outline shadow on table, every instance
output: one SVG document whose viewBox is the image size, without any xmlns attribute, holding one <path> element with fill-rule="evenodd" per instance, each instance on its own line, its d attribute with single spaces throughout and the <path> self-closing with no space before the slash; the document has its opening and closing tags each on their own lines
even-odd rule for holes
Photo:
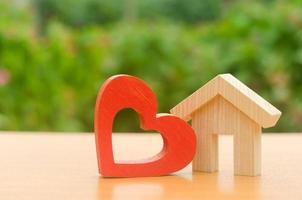
<svg viewBox="0 0 302 200">
<path fill-rule="evenodd" d="M 115 200 L 124 199 L 129 199 L 133 200 L 138 199 L 148 200 L 165 199 L 220 199 L 220 198 L 227 199 L 248 199 L 246 198 L 257 199 L 260 197 L 260 177 L 246 177 L 234 176 L 230 173 L 228 176 L 217 173 L 208 174 L 206 173 L 193 173 L 193 175 L 186 175 L 188 176 L 179 175 L 158 177 L 138 178 L 100 178 L 98 183 L 97 194 L 97 199 L 111 199 Z"/>
</svg>

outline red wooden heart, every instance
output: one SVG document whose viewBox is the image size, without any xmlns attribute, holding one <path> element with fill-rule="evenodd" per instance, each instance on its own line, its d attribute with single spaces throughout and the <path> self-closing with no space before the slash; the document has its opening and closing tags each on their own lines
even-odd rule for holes
<svg viewBox="0 0 302 200">
<path fill-rule="evenodd" d="M 100 91 L 96 102 L 95 115 L 95 125 L 96 145 L 99 170 L 100 174 L 105 177 L 128 177 L 151 176 L 156 176 L 169 174 L 179 170 L 186 166 L 194 157 L 196 146 L 196 137 L 194 131 L 186 122 L 179 118 L 170 114 L 156 114 L 157 110 L 157 103 L 155 95 L 149 87 L 140 79 L 126 75 L 117 75 L 108 79 L 103 85 Z M 119 111 L 126 108 L 133 108 L 139 115 L 141 123 L 141 127 L 145 130 L 155 130 L 162 134 L 164 143 L 163 150 L 152 158 L 136 161 L 119 163 L 114 161 L 112 146 L 112 127 L 115 116 Z"/>
</svg>

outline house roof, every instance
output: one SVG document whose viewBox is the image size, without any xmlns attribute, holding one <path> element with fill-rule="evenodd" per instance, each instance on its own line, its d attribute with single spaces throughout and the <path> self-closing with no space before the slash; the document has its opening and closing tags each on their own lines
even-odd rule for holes
<svg viewBox="0 0 302 200">
<path fill-rule="evenodd" d="M 252 90 L 245 85 L 240 81 L 230 74 L 222 74 L 217 76 L 210 81 L 205 85 L 196 91 L 180 103 L 170 110 L 171 113 L 176 115 L 188 121 L 191 119 L 191 114 L 193 113 L 204 105 L 209 102 L 218 95 L 220 95 L 229 102 L 245 114 L 250 118 L 263 127 L 266 128 L 274 126 L 280 117 L 282 113 L 276 108 Z"/>
</svg>

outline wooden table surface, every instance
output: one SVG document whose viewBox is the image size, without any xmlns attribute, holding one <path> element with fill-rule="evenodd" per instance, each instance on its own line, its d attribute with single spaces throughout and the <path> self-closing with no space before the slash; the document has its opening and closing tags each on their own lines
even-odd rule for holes
<svg viewBox="0 0 302 200">
<path fill-rule="evenodd" d="M 73 199 L 90 200 L 98 199 L 131 200 L 141 199 L 145 200 L 170 199 L 188 200 L 193 199 L 263 199 L 267 200 L 290 199 L 302 200 L 302 134 L 263 134 L 262 151 L 263 172 L 261 177 L 247 177 L 233 176 L 232 136 L 221 136 L 219 141 L 220 147 L 219 153 L 220 157 L 220 172 L 211 174 L 203 173 L 192 173 L 190 165 L 173 176 L 142 178 L 122 178 L 116 179 L 102 178 L 98 176 L 94 139 L 94 134 L 20 133 L 0 132 L 0 200 L 7 200 L 14 199 L 19 200 L 28 199 L 32 200 L 57 199 L 69 200 Z M 113 140 L 116 159 L 137 159 L 152 155 L 160 151 L 163 142 L 158 134 L 114 134 Z"/>
</svg>

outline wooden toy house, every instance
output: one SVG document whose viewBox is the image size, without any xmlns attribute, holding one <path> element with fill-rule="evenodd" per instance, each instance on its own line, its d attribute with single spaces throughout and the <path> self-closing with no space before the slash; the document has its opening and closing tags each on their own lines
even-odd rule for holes
<svg viewBox="0 0 302 200">
<path fill-rule="evenodd" d="M 195 157 L 193 161 L 193 171 L 214 172 L 218 170 L 218 134 L 234 134 L 234 171 L 235 175 L 239 175 L 256 176 L 261 174 L 261 137 L 262 127 L 266 128 L 274 126 L 281 115 L 280 111 L 241 82 L 230 74 L 223 74 L 217 76 L 180 103 L 171 110 L 172 113 L 187 121 L 192 120 L 192 126 L 197 136 L 197 149 Z"/>
</svg>

